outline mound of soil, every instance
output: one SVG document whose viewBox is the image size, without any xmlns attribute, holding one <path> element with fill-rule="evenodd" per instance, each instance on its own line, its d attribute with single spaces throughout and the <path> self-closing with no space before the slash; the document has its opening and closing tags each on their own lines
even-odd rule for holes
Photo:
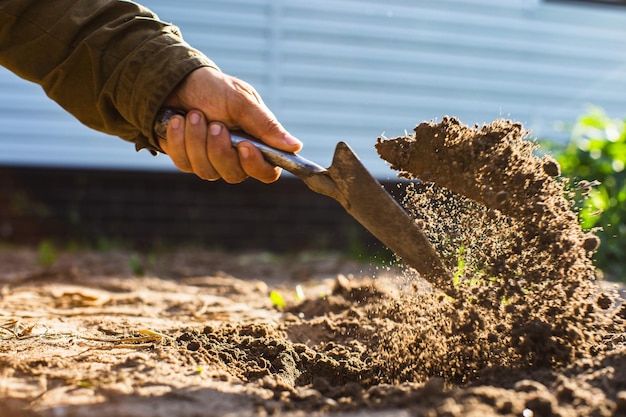
<svg viewBox="0 0 626 417">
<path fill-rule="evenodd" d="M 535 145 L 526 139 L 527 135 L 521 124 L 505 120 L 499 120 L 481 127 L 471 128 L 460 123 L 457 119 L 445 117 L 440 123 L 422 123 L 415 128 L 414 135 L 387 140 L 378 140 L 376 147 L 380 155 L 405 177 L 420 180 L 430 185 L 422 188 L 424 196 L 414 189 L 405 203 L 427 230 L 431 223 L 440 224 L 440 233 L 431 233 L 431 238 L 439 242 L 447 238 L 459 247 L 481 239 L 481 246 L 490 250 L 469 257 L 480 265 L 474 265 L 488 275 L 512 281 L 523 281 L 524 285 L 544 285 L 553 281 L 570 288 L 593 279 L 595 274 L 590 256 L 599 244 L 598 237 L 582 231 L 564 188 L 566 183 L 560 176 L 559 164 L 549 156 L 539 157 L 534 155 Z M 452 229 L 460 230 L 452 239 L 447 236 Z M 461 196 L 478 203 L 473 205 Z M 469 237 L 472 232 L 480 237 Z"/>
<path fill-rule="evenodd" d="M 131 253 L 61 253 L 51 265 L 42 266 L 34 250 L 0 250 L 0 337 L 0 409 L 2 415 L 73 416 L 317 415 L 404 416 L 626 416 L 626 309 L 621 292 L 596 279 L 591 257 L 597 241 L 579 227 L 553 159 L 535 157 L 522 126 L 504 120 L 472 129 L 448 117 L 440 123 L 422 123 L 411 136 L 378 141 L 378 152 L 406 177 L 422 180 L 410 185 L 405 203 L 453 273 L 453 293 L 444 293 L 420 280 L 413 271 L 392 267 L 371 269 L 331 255 L 286 257 L 263 254 L 240 255 L 198 251 L 180 251 L 139 256 Z"/>
</svg>

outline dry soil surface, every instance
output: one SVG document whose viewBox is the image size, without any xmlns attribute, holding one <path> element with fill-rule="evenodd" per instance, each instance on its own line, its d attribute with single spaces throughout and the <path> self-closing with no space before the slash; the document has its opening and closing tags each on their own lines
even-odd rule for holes
<svg viewBox="0 0 626 417">
<path fill-rule="evenodd" d="M 453 291 L 443 292 L 398 267 L 366 267 L 331 254 L 280 256 L 268 254 L 233 254 L 188 249 L 137 256 L 128 252 L 65 252 L 43 258 L 32 249 L 4 249 L 0 253 L 0 416 L 260 416 L 264 415 L 377 416 L 626 416 L 626 308 L 620 288 L 597 280 L 591 257 L 597 241 L 579 228 L 554 160 L 535 157 L 521 125 L 503 121 L 472 129 L 446 117 L 441 123 L 422 123 L 411 136 L 378 141 L 378 152 L 406 177 L 423 181 L 412 185 L 405 203 L 454 275 Z"/>
</svg>

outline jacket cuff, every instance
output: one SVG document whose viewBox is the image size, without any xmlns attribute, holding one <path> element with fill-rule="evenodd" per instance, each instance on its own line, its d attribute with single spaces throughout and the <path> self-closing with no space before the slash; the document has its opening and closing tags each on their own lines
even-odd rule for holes
<svg viewBox="0 0 626 417">
<path fill-rule="evenodd" d="M 201 52 L 190 46 L 177 34 L 177 28 L 171 26 L 164 28 L 163 35 L 148 40 L 129 57 L 118 86 L 127 92 L 132 90 L 132 94 L 118 94 L 125 102 L 119 103 L 118 108 L 124 113 L 124 117 L 141 130 L 141 136 L 129 139 L 136 143 L 136 150 L 147 149 L 152 153 L 163 152 L 159 146 L 158 141 L 153 129 L 157 114 L 163 103 L 167 98 L 189 73 L 201 67 L 212 67 L 219 70 L 215 63 Z"/>
</svg>

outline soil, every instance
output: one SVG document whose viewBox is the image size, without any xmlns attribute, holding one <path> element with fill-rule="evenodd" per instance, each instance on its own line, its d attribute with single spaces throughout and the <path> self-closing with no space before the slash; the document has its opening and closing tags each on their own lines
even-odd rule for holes
<svg viewBox="0 0 626 417">
<path fill-rule="evenodd" d="M 626 308 L 622 287 L 601 281 L 591 259 L 598 239 L 579 227 L 555 160 L 537 156 L 522 126 L 505 120 L 472 129 L 449 117 L 439 123 L 422 123 L 407 137 L 378 140 L 377 150 L 404 177 L 411 178 L 405 204 L 454 274 L 453 293 L 444 293 L 400 265 L 364 265 L 335 254 L 237 254 L 193 249 L 137 254 L 129 251 L 85 252 L 21 249 L 0 249 L 0 416 L 262 416 L 266 415 L 375 416 L 626 416 Z"/>
</svg>

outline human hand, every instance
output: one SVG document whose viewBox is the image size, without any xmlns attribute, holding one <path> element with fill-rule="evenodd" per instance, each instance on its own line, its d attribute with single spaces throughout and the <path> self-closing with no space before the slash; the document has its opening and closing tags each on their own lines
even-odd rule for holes
<svg viewBox="0 0 626 417">
<path fill-rule="evenodd" d="M 265 161 L 260 151 L 251 142 L 242 142 L 235 148 L 231 145 L 229 130 L 242 130 L 275 148 L 290 152 L 296 152 L 301 149 L 302 143 L 286 131 L 267 107 L 253 87 L 237 78 L 224 74 L 215 68 L 203 67 L 192 72 L 186 78 L 167 99 L 163 106 L 189 111 L 187 116 L 173 116 L 170 120 L 167 131 L 167 140 L 159 139 L 161 147 L 179 169 L 185 172 L 192 172 L 201 178 L 208 180 L 217 180 L 222 178 L 229 183 L 239 183 L 249 176 L 266 183 L 274 182 L 280 176 L 281 170 Z"/>
</svg>

